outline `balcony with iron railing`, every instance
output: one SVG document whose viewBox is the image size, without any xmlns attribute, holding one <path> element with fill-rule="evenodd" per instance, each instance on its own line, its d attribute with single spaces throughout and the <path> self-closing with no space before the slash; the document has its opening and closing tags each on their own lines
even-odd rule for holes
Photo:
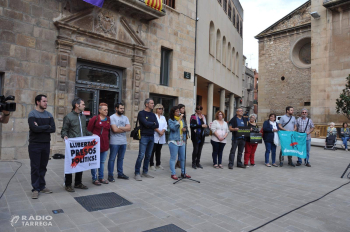
<svg viewBox="0 0 350 232">
<path fill-rule="evenodd" d="M 156 9 L 153 8 L 145 3 L 145 0 L 114 0 L 113 3 L 113 8 L 118 8 L 120 11 L 125 12 L 135 18 L 148 21 L 160 18 L 166 15 L 164 4 L 168 3 L 171 4 L 173 3 L 175 7 L 175 1 L 165 0 L 163 0 L 163 9 L 160 11 Z"/>
</svg>

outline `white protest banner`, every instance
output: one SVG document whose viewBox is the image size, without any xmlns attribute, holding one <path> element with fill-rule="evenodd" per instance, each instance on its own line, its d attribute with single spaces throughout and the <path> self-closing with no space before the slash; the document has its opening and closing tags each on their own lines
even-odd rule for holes
<svg viewBox="0 0 350 232">
<path fill-rule="evenodd" d="M 100 138 L 97 136 L 88 136 L 84 137 L 68 138 L 65 142 L 66 147 L 65 150 L 65 174 L 67 174 L 85 171 L 87 170 L 100 168 Z"/>
</svg>

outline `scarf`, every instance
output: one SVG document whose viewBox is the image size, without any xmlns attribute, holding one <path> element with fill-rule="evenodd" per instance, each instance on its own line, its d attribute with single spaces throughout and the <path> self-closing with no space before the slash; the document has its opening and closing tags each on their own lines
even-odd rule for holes
<svg viewBox="0 0 350 232">
<path fill-rule="evenodd" d="M 274 143 L 277 147 L 279 144 L 279 139 L 278 132 L 274 132 Z M 276 129 L 277 131 L 277 123 L 275 121 L 273 122 L 270 121 L 271 126 L 272 124 L 273 129 Z"/>
<path fill-rule="evenodd" d="M 183 126 L 183 121 L 181 121 L 183 120 L 179 121 L 180 125 L 180 136 L 184 135 L 183 134 L 183 130 L 182 132 Z M 174 119 L 178 121 L 180 118 L 179 116 L 174 116 Z"/>
</svg>

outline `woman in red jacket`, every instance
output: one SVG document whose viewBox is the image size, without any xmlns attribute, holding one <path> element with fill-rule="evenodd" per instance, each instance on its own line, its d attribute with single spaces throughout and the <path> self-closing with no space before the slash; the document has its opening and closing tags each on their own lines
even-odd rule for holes
<svg viewBox="0 0 350 232">
<path fill-rule="evenodd" d="M 87 130 L 100 137 L 100 167 L 98 171 L 98 178 L 97 175 L 97 169 L 91 169 L 92 179 L 92 183 L 100 187 L 101 183 L 105 184 L 109 184 L 108 180 L 104 180 L 104 164 L 107 156 L 107 152 L 109 148 L 109 140 L 110 122 L 110 118 L 106 115 L 108 115 L 108 105 L 105 103 L 100 103 L 99 106 L 99 115 L 95 116 L 94 117 L 90 119 Z"/>
</svg>

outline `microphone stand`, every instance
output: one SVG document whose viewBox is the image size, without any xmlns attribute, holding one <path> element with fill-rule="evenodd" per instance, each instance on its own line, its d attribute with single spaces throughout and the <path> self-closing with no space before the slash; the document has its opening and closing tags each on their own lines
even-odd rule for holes
<svg viewBox="0 0 350 232">
<path fill-rule="evenodd" d="M 345 170 L 341 177 L 342 179 L 350 167 L 350 163 L 347 168 Z M 350 177 L 349 178 L 350 172 L 348 175 L 349 179 Z"/>
<path fill-rule="evenodd" d="M 199 183 L 201 182 L 190 178 L 186 178 L 185 176 L 183 177 L 180 175 L 179 179 L 172 184 L 175 184 L 181 181 L 182 180 L 187 179 L 185 180 L 189 180 Z M 184 170 L 184 174 L 186 174 L 186 164 L 187 148 L 187 140 L 186 138 L 185 147 L 185 155 Z M 181 162 L 180 165 L 181 166 Z M 179 168 L 181 169 L 181 167 Z M 188 131 L 187 132 L 188 134 Z"/>
</svg>

